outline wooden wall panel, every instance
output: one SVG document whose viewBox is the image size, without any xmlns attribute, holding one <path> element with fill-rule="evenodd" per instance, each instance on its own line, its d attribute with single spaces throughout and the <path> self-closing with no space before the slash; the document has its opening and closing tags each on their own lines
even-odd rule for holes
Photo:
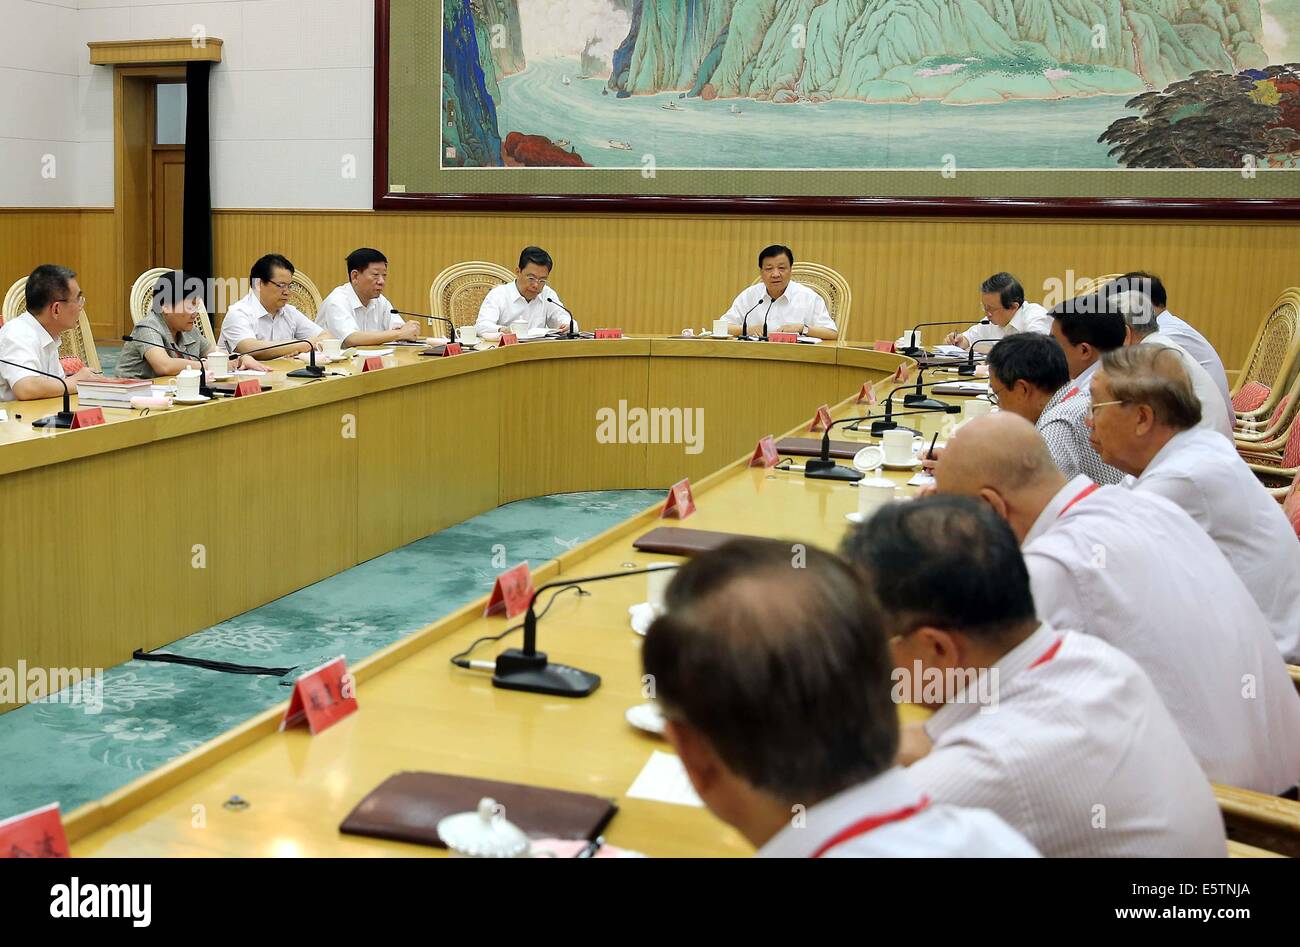
<svg viewBox="0 0 1300 947">
<path fill-rule="evenodd" d="M 120 334 L 117 320 L 126 310 L 125 297 L 119 305 L 114 281 L 115 253 L 114 217 L 112 209 L 0 209 L 0 293 L 42 263 L 58 263 L 70 266 L 78 272 L 78 280 L 88 298 L 87 313 L 97 338 L 110 338 Z"/>
<path fill-rule="evenodd" d="M 544 245 L 557 259 L 553 286 L 586 326 L 617 325 L 631 333 L 666 334 L 704 325 L 727 309 L 735 294 L 755 278 L 757 249 L 774 242 L 789 243 L 800 258 L 833 266 L 845 275 L 855 292 L 851 336 L 856 340 L 893 339 L 912 322 L 979 318 L 978 282 L 997 270 L 1010 270 L 1023 280 L 1031 299 L 1043 300 L 1045 284 L 1141 267 L 1159 273 L 1169 287 L 1171 308 L 1200 328 L 1219 349 L 1229 370 L 1239 367 L 1254 332 L 1273 299 L 1287 286 L 1300 284 L 1300 267 L 1291 248 L 1298 230 L 1289 224 L 963 220 L 615 216 L 255 211 L 222 210 L 214 213 L 217 268 L 225 275 L 244 276 L 255 256 L 272 249 L 285 253 L 326 291 L 343 280 L 343 257 L 356 246 L 379 246 L 392 261 L 389 296 L 398 307 L 427 312 L 429 284 L 440 269 L 453 262 L 481 258 L 512 266 L 523 244 Z"/>
</svg>

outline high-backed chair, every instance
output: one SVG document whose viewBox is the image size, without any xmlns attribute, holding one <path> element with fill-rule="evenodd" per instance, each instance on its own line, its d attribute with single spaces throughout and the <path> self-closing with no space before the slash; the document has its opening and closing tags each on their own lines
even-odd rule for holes
<svg viewBox="0 0 1300 947">
<path fill-rule="evenodd" d="M 1295 375 L 1300 354 L 1300 289 L 1292 287 L 1285 290 L 1274 303 L 1270 312 L 1260 325 L 1243 366 L 1231 391 L 1236 417 L 1243 420 L 1257 420 L 1272 415 Z"/>
<path fill-rule="evenodd" d="M 299 310 L 307 317 L 314 320 L 322 305 L 323 298 L 313 281 L 303 271 L 296 271 L 291 282 L 289 303 Z"/>
<path fill-rule="evenodd" d="M 1237 419 L 1234 434 L 1235 443 L 1240 451 L 1252 451 L 1262 453 L 1280 453 L 1289 435 L 1292 423 L 1300 408 L 1300 374 L 1298 374 L 1275 407 L 1271 415 L 1257 420 Z"/>
<path fill-rule="evenodd" d="M 515 274 L 503 266 L 485 261 L 472 261 L 450 265 L 434 279 L 430 289 L 430 314 L 449 319 L 458 327 L 474 324 L 483 301 L 487 294 L 495 287 L 514 280 Z M 435 327 L 434 332 L 442 333 L 442 327 Z"/>
<path fill-rule="evenodd" d="M 1076 297 L 1088 295 L 1097 291 L 1107 284 L 1123 276 L 1120 272 L 1096 277 L 1087 282 L 1084 286 L 1075 293 Z"/>
<path fill-rule="evenodd" d="M 152 290 L 158 279 L 164 274 L 170 272 L 170 268 L 153 268 L 142 273 L 133 284 L 130 295 L 130 312 L 134 324 L 139 324 L 149 313 L 152 301 Z M 198 325 L 207 341 L 215 346 L 216 340 L 208 314 L 200 301 L 197 317 Z M 146 341 L 155 341 L 146 337 Z"/>
<path fill-rule="evenodd" d="M 849 331 L 851 312 L 852 293 L 847 280 L 837 271 L 829 267 L 815 263 L 799 262 L 793 265 L 791 272 L 792 279 L 805 285 L 819 294 L 826 303 L 829 312 L 837 327 L 839 340 L 846 341 L 850 339 Z M 761 281 L 756 280 L 754 285 Z"/>
<path fill-rule="evenodd" d="M 1213 791 L 1223 816 L 1228 839 L 1271 852 L 1291 857 L 1300 857 L 1300 803 L 1281 797 L 1213 783 Z"/>
<path fill-rule="evenodd" d="M 87 315 L 84 308 L 79 317 L 78 325 L 62 333 L 60 340 L 60 359 L 76 359 L 96 373 L 103 372 Z M 15 282 L 5 294 L 3 306 L 4 319 L 15 318 L 27 310 L 25 291 L 27 277 L 23 277 Z M 72 369 L 74 365 L 65 364 L 65 370 Z"/>
</svg>

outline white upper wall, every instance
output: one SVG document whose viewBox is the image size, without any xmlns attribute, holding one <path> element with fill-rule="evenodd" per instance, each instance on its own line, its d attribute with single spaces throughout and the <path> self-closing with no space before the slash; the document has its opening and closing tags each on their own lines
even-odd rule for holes
<svg viewBox="0 0 1300 947">
<path fill-rule="evenodd" d="M 0 98 L 0 164 L 8 172 L 0 178 L 0 206 L 111 206 L 113 202 L 112 67 L 89 66 L 86 42 L 205 35 L 223 39 L 223 62 L 213 69 L 211 83 L 212 199 L 216 208 L 367 208 L 371 207 L 373 86 L 373 0 L 217 0 L 164 4 L 154 0 L 0 0 L 0 21 L 7 25 L 0 39 L 0 79 L 8 93 Z"/>
</svg>

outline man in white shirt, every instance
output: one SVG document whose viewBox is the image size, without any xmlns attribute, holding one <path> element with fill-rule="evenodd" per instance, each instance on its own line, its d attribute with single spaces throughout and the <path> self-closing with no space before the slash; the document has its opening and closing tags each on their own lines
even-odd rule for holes
<svg viewBox="0 0 1300 947">
<path fill-rule="evenodd" d="M 1206 371 L 1219 391 L 1230 417 L 1234 414 L 1226 371 L 1221 359 L 1212 345 L 1199 331 L 1167 309 L 1167 292 L 1158 276 L 1143 272 L 1131 272 L 1122 277 L 1132 285 L 1136 282 L 1151 300 L 1161 333 L 1186 350 Z"/>
<path fill-rule="evenodd" d="M 76 394 L 78 382 L 99 378 L 87 367 L 66 378 L 60 361 L 59 350 L 61 333 L 77 326 L 86 301 L 73 270 L 59 265 L 44 264 L 35 268 L 29 276 L 25 288 L 27 311 L 0 326 L 0 359 L 17 365 L 0 363 L 0 402 L 34 400 L 62 397 L 65 386 L 56 379 L 64 378 L 69 393 Z M 53 374 L 55 378 L 46 377 L 37 371 Z"/>
<path fill-rule="evenodd" d="M 350 281 L 334 289 L 324 300 L 315 321 L 334 338 L 342 340 L 344 347 L 378 345 L 398 341 L 414 341 L 420 337 L 420 325 L 414 321 L 403 321 L 383 294 L 388 272 L 388 261 L 380 251 L 370 248 L 360 248 L 349 255 L 346 262 Z"/>
<path fill-rule="evenodd" d="M 1210 376 L 1188 352 L 1161 331 L 1150 297 L 1140 290 L 1126 289 L 1124 283 L 1116 281 L 1105 288 L 1114 307 L 1123 314 L 1128 326 L 1126 345 L 1146 344 L 1166 346 L 1176 351 L 1183 363 L 1201 406 L 1200 428 L 1218 432 L 1233 444 L 1233 416 L 1230 407 L 1226 406 Z"/>
<path fill-rule="evenodd" d="M 1068 481 L 1056 468 L 1036 431 L 1021 418 L 1001 412 L 968 421 L 942 452 L 935 469 L 938 492 L 980 497 L 1007 520 L 1022 544 L 1038 616 L 1055 627 L 1080 630 L 1104 639 L 1134 659 L 1150 678 L 1210 780 L 1267 793 L 1287 792 L 1300 779 L 1300 698 L 1290 680 L 1263 613 L 1213 541 L 1184 511 L 1156 493 L 1095 484 L 1081 476 Z"/>
<path fill-rule="evenodd" d="M 1002 409 L 1017 414 L 1034 424 L 1047 445 L 1058 468 L 1069 478 L 1082 472 L 1098 483 L 1120 483 L 1124 477 L 1123 472 L 1103 462 L 1089 441 L 1085 415 L 1087 397 L 1077 393 L 1067 399 L 1071 387 L 1068 364 L 1061 346 L 1052 337 L 1033 333 L 1021 333 L 1007 338 L 992 348 L 988 356 L 990 396 Z"/>
<path fill-rule="evenodd" d="M 1286 662 L 1300 665 L 1300 546 L 1284 512 L 1243 461 L 1232 445 L 1214 433 L 1197 428 L 1201 408 L 1181 360 L 1171 350 L 1142 344 L 1107 354 L 1093 384 L 1094 423 L 1092 437 L 1101 455 L 1132 476 L 1126 484 L 1164 496 L 1188 513 L 1210 536 L 1238 574 L 1268 622 Z"/>
<path fill-rule="evenodd" d="M 223 321 L 218 346 L 233 354 L 255 354 L 259 361 L 266 361 L 322 348 L 321 340 L 334 337 L 288 302 L 294 267 L 289 260 L 278 254 L 268 254 L 256 261 L 250 272 L 250 291 L 242 300 L 230 306 Z"/>
<path fill-rule="evenodd" d="M 898 717 L 890 691 L 891 662 L 878 603 L 846 563 L 817 547 L 802 547 L 794 559 L 790 542 L 745 538 L 693 558 L 680 569 L 665 593 L 666 612 L 649 628 L 642 650 L 643 664 L 667 723 L 666 733 L 699 796 L 715 815 L 737 829 L 765 857 L 1034 856 L 1034 848 L 992 812 L 960 808 L 927 798 L 893 762 L 898 748 Z"/>
<path fill-rule="evenodd" d="M 842 552 L 859 570 L 881 602 L 893 648 L 895 697 L 936 711 L 924 725 L 905 728 L 901 758 L 910 777 L 935 800 L 996 812 L 1047 857 L 1223 857 L 1226 853 L 1223 822 L 1209 783 L 1149 678 L 1130 657 L 1098 638 L 1038 621 L 1029 576 L 1014 532 L 989 506 L 969 497 L 933 496 L 909 504 L 887 504 L 845 538 Z"/>
<path fill-rule="evenodd" d="M 980 287 L 982 309 L 990 324 L 977 324 L 962 332 L 949 333 L 945 343 L 968 349 L 977 341 L 989 339 L 995 340 L 1023 332 L 1046 334 L 1050 331 L 1051 317 L 1047 310 L 1039 304 L 1026 302 L 1023 287 L 1015 277 L 1006 272 L 995 274 L 984 281 Z"/>
<path fill-rule="evenodd" d="M 482 302 L 475 326 L 477 335 L 494 340 L 510 330 L 511 324 L 522 320 L 528 323 L 527 332 L 534 335 L 544 334 L 548 330 L 569 330 L 571 317 L 554 290 L 548 286 L 553 264 L 552 257 L 542 248 L 529 246 L 521 252 L 515 280 L 492 289 Z"/>
<path fill-rule="evenodd" d="M 759 255 L 760 282 L 747 288 L 738 295 L 730 308 L 721 318 L 727 322 L 729 335 L 765 338 L 774 332 L 790 333 L 828 340 L 838 339 L 838 330 L 821 295 L 809 287 L 791 279 L 794 252 L 787 246 L 773 245 L 762 250 Z"/>
</svg>

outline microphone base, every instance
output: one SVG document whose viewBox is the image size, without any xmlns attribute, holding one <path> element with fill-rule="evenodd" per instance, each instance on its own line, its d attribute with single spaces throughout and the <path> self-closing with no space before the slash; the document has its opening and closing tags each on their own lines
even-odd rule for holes
<svg viewBox="0 0 1300 947">
<path fill-rule="evenodd" d="M 73 422 L 74 416 L 71 412 L 65 412 L 61 411 L 56 414 L 45 417 L 31 423 L 33 428 L 45 428 L 66 429 L 70 428 Z"/>
<path fill-rule="evenodd" d="M 905 396 L 904 401 L 904 406 L 919 409 L 930 409 L 942 411 L 946 411 L 950 406 L 948 403 L 935 399 L 913 393 Z"/>
<path fill-rule="evenodd" d="M 974 376 L 976 373 L 976 367 L 974 364 L 964 363 L 957 370 L 959 375 L 964 376 Z"/>
<path fill-rule="evenodd" d="M 861 472 L 855 469 L 836 464 L 832 461 L 823 461 L 819 459 L 807 460 L 805 467 L 805 478 L 850 482 L 861 481 L 865 475 Z"/>
<path fill-rule="evenodd" d="M 886 432 L 892 430 L 900 430 L 909 432 L 915 435 L 921 435 L 918 430 L 900 425 L 896 422 L 890 421 L 877 421 L 872 423 L 871 432 L 871 436 L 876 437 L 880 437 Z"/>
<path fill-rule="evenodd" d="M 287 377 L 306 378 L 320 378 L 325 376 L 326 372 L 324 368 L 320 366 L 309 366 L 304 368 L 287 373 Z"/>
<path fill-rule="evenodd" d="M 908 346 L 897 350 L 898 354 L 901 354 L 905 356 L 915 358 L 926 354 L 924 348 Z"/>
<path fill-rule="evenodd" d="M 519 649 L 510 649 L 497 656 L 493 685 L 498 688 L 563 697 L 575 698 L 588 696 L 600 686 L 601 677 L 567 665 L 549 663 L 545 653 L 537 652 L 530 655 Z"/>
</svg>

